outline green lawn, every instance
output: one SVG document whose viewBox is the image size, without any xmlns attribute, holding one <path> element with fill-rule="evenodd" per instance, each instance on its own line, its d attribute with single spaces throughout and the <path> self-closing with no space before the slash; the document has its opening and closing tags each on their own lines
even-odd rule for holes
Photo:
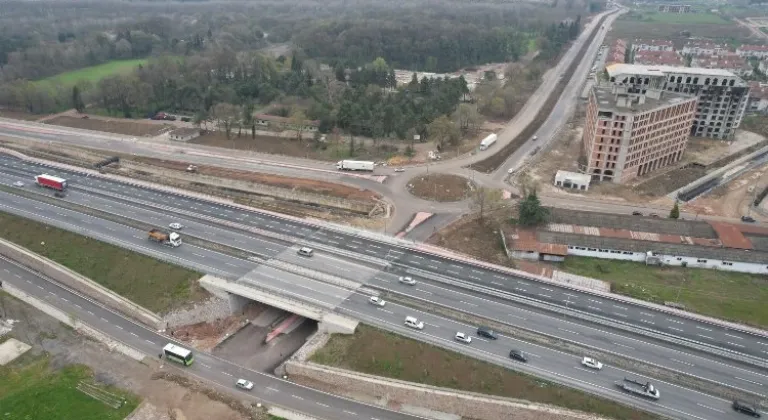
<svg viewBox="0 0 768 420">
<path fill-rule="evenodd" d="M 658 419 L 654 415 L 627 407 L 615 402 L 485 362 L 454 352 L 360 324 L 355 335 L 333 335 L 327 344 L 311 357 L 314 362 L 374 375 L 430 385 L 486 394 L 522 399 L 598 414 L 605 417 L 625 420 Z"/>
<path fill-rule="evenodd" d="M 196 282 L 202 275 L 196 272 L 102 242 L 34 221 L 6 213 L 0 212 L 0 237 L 13 242 L 85 276 L 150 310 L 162 313 L 189 303 L 199 301 L 209 296 Z"/>
<path fill-rule="evenodd" d="M 754 275 L 706 269 L 660 267 L 650 266 L 640 263 L 602 259 L 578 257 L 568 257 L 560 268 L 567 272 L 600 279 L 612 282 L 612 290 L 617 293 L 661 304 L 670 301 L 678 301 L 686 306 L 688 310 L 710 316 L 761 327 L 768 327 L 768 307 L 765 303 L 768 298 L 768 276 Z"/>
<path fill-rule="evenodd" d="M 139 66 L 147 63 L 148 59 L 134 59 L 130 60 L 115 60 L 102 64 L 59 74 L 36 82 L 37 83 L 52 86 L 58 84 L 66 86 L 71 86 L 75 84 L 79 81 L 88 81 L 95 84 L 102 79 L 110 75 L 129 72 Z"/>
<path fill-rule="evenodd" d="M 16 420 L 54 419 L 59 420 L 122 420 L 137 407 L 139 401 L 137 397 L 119 389 L 100 387 L 115 395 L 125 399 L 125 404 L 117 410 L 77 390 L 76 387 L 80 381 L 92 382 L 92 373 L 87 367 L 79 365 L 67 366 L 58 371 L 52 371 L 46 357 L 21 366 L 15 362 L 0 368 L 0 413 L 1 419 Z"/>
<path fill-rule="evenodd" d="M 734 22 L 727 20 L 716 14 L 707 12 L 687 13 L 680 14 L 674 13 L 663 13 L 657 12 L 655 8 L 646 8 L 642 9 L 635 9 L 620 18 L 620 20 L 632 20 L 651 23 L 682 24 L 734 24 Z"/>
</svg>

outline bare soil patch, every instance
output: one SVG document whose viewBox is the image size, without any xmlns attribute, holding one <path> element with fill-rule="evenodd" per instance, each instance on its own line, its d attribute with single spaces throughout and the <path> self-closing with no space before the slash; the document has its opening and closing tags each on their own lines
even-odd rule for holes
<svg viewBox="0 0 768 420">
<path fill-rule="evenodd" d="M 441 202 L 451 202 L 460 201 L 468 198 L 471 192 L 474 188 L 474 184 L 466 178 L 457 175 L 445 174 L 429 174 L 412 178 L 407 185 L 409 192 L 415 196 L 427 200 Z"/>
<path fill-rule="evenodd" d="M 237 170 L 202 165 L 197 168 L 198 174 L 251 182 L 310 193 L 321 194 L 347 199 L 364 200 L 374 200 L 380 198 L 378 194 L 369 190 L 360 189 L 344 185 L 308 179 L 290 177 Z M 127 159 L 141 163 L 185 172 L 189 164 L 183 162 L 141 157 L 131 157 Z"/>
<path fill-rule="evenodd" d="M 249 319 L 253 319 L 267 307 L 257 302 L 250 302 L 240 314 L 234 315 L 211 322 L 203 322 L 177 327 L 170 330 L 169 334 L 176 339 L 184 342 L 195 348 L 209 352 L 213 350 L 222 340 L 238 331 L 247 323 Z"/>
<path fill-rule="evenodd" d="M 517 205 L 497 210 L 487 213 L 482 221 L 474 215 L 467 216 L 432 235 L 426 242 L 458 252 L 488 262 L 505 266 L 514 267 L 514 263 L 508 258 L 503 248 L 499 233 L 503 225 L 508 224 L 510 219 L 517 214 Z"/>
<path fill-rule="evenodd" d="M 693 211 L 704 214 L 715 215 L 734 218 L 738 218 L 749 213 L 748 208 L 760 192 L 768 183 L 768 164 L 764 166 L 748 171 L 725 185 L 719 186 L 707 194 L 687 203 L 685 207 L 685 211 Z M 756 219 L 762 219 L 759 213 L 751 213 Z"/>
<path fill-rule="evenodd" d="M 0 110 L 0 117 L 5 118 L 21 120 L 30 121 L 35 121 L 39 119 L 44 117 L 44 115 L 33 114 L 22 111 L 4 110 Z"/>
<path fill-rule="evenodd" d="M 107 120 L 96 118 L 91 118 L 85 119 L 66 116 L 60 116 L 45 121 L 46 124 L 57 125 L 75 128 L 105 132 L 134 136 L 155 136 L 175 128 L 173 125 L 165 125 L 151 124 L 138 121 L 116 120 Z"/>
</svg>

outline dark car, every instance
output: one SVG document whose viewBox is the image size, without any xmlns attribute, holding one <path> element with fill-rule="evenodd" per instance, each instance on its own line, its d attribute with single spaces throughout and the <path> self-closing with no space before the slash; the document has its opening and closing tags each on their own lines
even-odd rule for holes
<svg viewBox="0 0 768 420">
<path fill-rule="evenodd" d="M 523 362 L 527 362 L 528 361 L 522 351 L 514 349 L 510 351 L 509 356 L 511 359 Z"/>
<path fill-rule="evenodd" d="M 642 216 L 644 215 L 640 212 L 638 211 L 634 211 L 633 210 L 632 215 L 637 216 Z"/>
<path fill-rule="evenodd" d="M 761 416 L 759 412 L 757 411 L 756 407 L 750 404 L 738 400 L 734 400 L 732 406 L 735 411 L 750 415 L 756 418 L 760 418 Z"/>
<path fill-rule="evenodd" d="M 753 217 L 749 216 L 742 216 L 741 219 L 741 221 L 749 223 L 754 223 L 755 221 L 755 219 Z"/>
<path fill-rule="evenodd" d="M 54 196 L 58 198 L 62 198 L 66 197 L 66 194 L 64 192 L 60 191 L 56 191 L 54 194 Z"/>
<path fill-rule="evenodd" d="M 479 327 L 478 326 L 477 335 L 493 340 L 495 340 L 498 338 L 496 332 L 491 329 L 487 327 L 483 326 Z"/>
</svg>

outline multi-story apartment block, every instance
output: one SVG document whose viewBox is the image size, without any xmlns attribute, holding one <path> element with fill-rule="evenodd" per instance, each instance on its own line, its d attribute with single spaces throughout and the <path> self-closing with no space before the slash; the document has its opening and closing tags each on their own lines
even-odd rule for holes
<svg viewBox="0 0 768 420">
<path fill-rule="evenodd" d="M 606 65 L 610 64 L 621 63 L 625 63 L 626 49 L 626 42 L 622 39 L 616 39 L 611 45 L 606 56 L 606 60 L 605 61 Z"/>
<path fill-rule="evenodd" d="M 660 40 L 653 39 L 651 40 L 635 39 L 632 45 L 632 51 L 674 51 L 674 45 L 672 41 L 660 39 Z"/>
<path fill-rule="evenodd" d="M 677 13 L 681 14 L 686 13 L 691 13 L 691 5 L 675 4 L 663 4 L 658 6 L 658 11 L 664 13 Z"/>
<path fill-rule="evenodd" d="M 662 89 L 669 92 L 689 94 L 699 98 L 690 135 L 722 139 L 730 139 L 741 122 L 747 103 L 749 87 L 741 78 L 729 71 L 716 69 L 658 66 L 648 66 L 624 64 L 616 64 L 606 68 L 610 82 L 624 86 L 630 86 L 644 93 L 651 82 L 663 81 Z"/>
<path fill-rule="evenodd" d="M 742 45 L 736 49 L 736 53 L 740 56 L 745 58 L 749 57 L 768 58 L 768 45 Z"/>
<path fill-rule="evenodd" d="M 768 83 L 762 83 L 755 81 L 749 83 L 750 87 L 749 98 L 746 112 L 751 113 L 761 113 L 763 114 L 768 113 Z"/>
<path fill-rule="evenodd" d="M 684 45 L 681 51 L 682 55 L 709 55 L 707 56 L 726 54 L 730 51 L 727 45 L 713 43 L 709 41 L 690 41 Z"/>
<path fill-rule="evenodd" d="M 595 181 L 605 181 L 623 183 L 679 161 L 683 155 L 695 113 L 697 99 L 693 96 L 664 90 L 665 75 L 651 74 L 641 76 L 640 84 L 623 83 L 604 84 L 593 88 L 589 98 L 582 141 L 583 150 L 586 157 L 586 172 Z"/>
</svg>

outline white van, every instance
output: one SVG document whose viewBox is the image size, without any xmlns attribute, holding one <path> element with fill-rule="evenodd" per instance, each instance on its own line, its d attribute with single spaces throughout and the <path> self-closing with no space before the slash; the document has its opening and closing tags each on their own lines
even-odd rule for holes
<svg viewBox="0 0 768 420">
<path fill-rule="evenodd" d="M 421 330 L 424 328 L 424 323 L 411 316 L 409 316 L 405 318 L 405 325 L 408 327 L 416 329 Z"/>
<path fill-rule="evenodd" d="M 308 247 L 301 247 L 297 252 L 299 256 L 311 257 L 313 254 L 313 249 Z"/>
</svg>

